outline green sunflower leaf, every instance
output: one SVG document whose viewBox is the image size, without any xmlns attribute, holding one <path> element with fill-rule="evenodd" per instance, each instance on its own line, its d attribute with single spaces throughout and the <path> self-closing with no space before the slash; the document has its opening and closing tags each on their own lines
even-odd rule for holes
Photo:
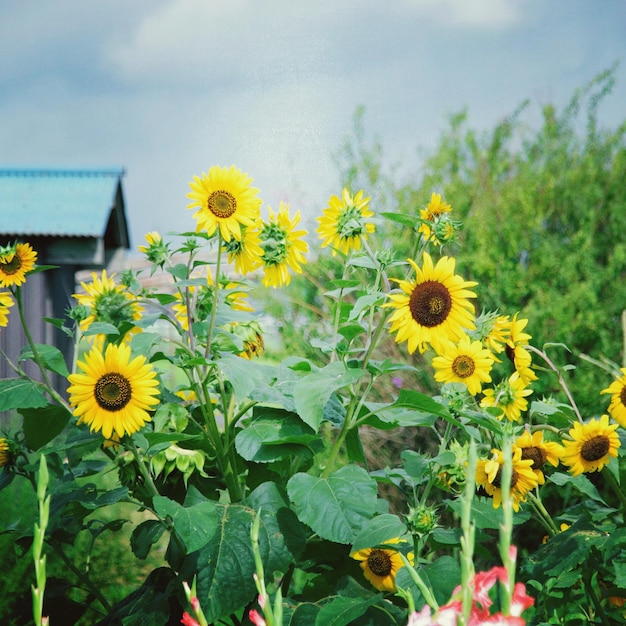
<svg viewBox="0 0 626 626">
<path fill-rule="evenodd" d="M 64 356 L 59 349 L 53 346 L 42 344 L 35 344 L 35 347 L 44 367 L 49 370 L 54 372 L 65 378 L 69 375 Z M 29 347 L 25 346 L 22 350 L 19 359 L 20 362 L 30 359 L 34 360 L 34 353 Z"/>
<path fill-rule="evenodd" d="M 163 518 L 168 517 L 172 519 L 176 532 L 185 544 L 188 552 L 194 552 L 211 541 L 217 529 L 218 519 L 216 513 L 215 503 L 208 501 L 197 504 L 187 508 L 164 496 L 155 496 L 152 501 L 156 511 Z"/>
<path fill-rule="evenodd" d="M 18 409 L 19 413 L 23 416 L 23 427 L 26 446 L 32 450 L 37 450 L 51 441 L 62 432 L 71 417 L 71 413 L 66 408 L 56 405 L 48 405 L 43 407 L 27 408 L 22 408 Z"/>
<path fill-rule="evenodd" d="M 257 594 L 253 576 L 255 569 L 250 533 L 251 527 L 256 514 L 253 509 L 240 505 L 222 505 L 213 503 L 216 530 L 210 542 L 186 557 L 180 569 L 180 580 L 192 580 L 195 574 L 197 595 L 209 623 L 215 623 L 241 609 L 254 599 Z M 266 570 L 285 572 L 293 558 L 289 543 L 285 542 L 285 531 L 276 532 L 275 526 L 267 526 L 267 515 L 277 518 L 274 523 L 281 524 L 283 508 L 271 511 L 268 502 L 272 501 L 271 494 L 260 494 L 259 498 L 268 505 L 263 505 L 259 535 L 259 551 Z"/>
<path fill-rule="evenodd" d="M 243 458 L 249 461 L 264 463 L 276 461 L 286 457 L 297 456 L 311 457 L 315 451 L 319 451 L 322 443 L 316 433 L 299 419 L 297 415 L 278 409 L 263 408 L 259 411 L 260 415 L 251 421 L 244 429 L 240 430 L 235 439 L 236 449 Z"/>
<path fill-rule="evenodd" d="M 389 514 L 383 514 L 375 517 L 366 524 L 355 539 L 352 549 L 354 551 L 373 547 L 383 543 L 388 540 L 402 537 L 407 531 L 406 525 L 397 515 Z"/>
<path fill-rule="evenodd" d="M 31 380 L 23 379 L 0 379 L 0 412 L 24 408 L 41 408 L 48 405 L 48 401 L 41 390 L 41 387 Z"/>
<path fill-rule="evenodd" d="M 317 432 L 323 420 L 325 407 L 333 392 L 357 381 L 362 376 L 362 371 L 358 369 L 346 369 L 342 362 L 334 362 L 301 378 L 296 382 L 293 394 L 297 413 L 303 421 Z"/>
<path fill-rule="evenodd" d="M 161 537 L 165 530 L 165 526 L 158 520 L 146 520 L 137 526 L 133 531 L 130 540 L 131 549 L 137 558 L 141 559 L 145 559 L 148 555 L 152 547 Z"/>
<path fill-rule="evenodd" d="M 338 596 L 333 598 L 322 607 L 315 621 L 315 626 L 346 626 L 353 623 L 360 617 L 365 614 L 370 607 L 382 599 L 382 594 L 365 597 L 358 597 Z"/>
<path fill-rule="evenodd" d="M 316 618 L 321 610 L 320 606 L 311 602 L 303 602 L 294 607 L 286 606 L 283 613 L 284 623 L 287 626 L 310 626 L 316 623 Z"/>
<path fill-rule="evenodd" d="M 294 474 L 287 484 L 288 495 L 294 504 L 298 517 L 322 538 L 339 543 L 352 544 L 364 524 L 371 519 L 376 509 L 377 493 L 377 484 L 365 470 L 357 466 L 347 465 L 325 478 L 302 473 Z"/>
<path fill-rule="evenodd" d="M 414 228 L 418 226 L 420 222 L 419 218 L 415 216 L 391 212 L 381 212 L 379 215 L 389 220 L 409 227 Z"/>
</svg>

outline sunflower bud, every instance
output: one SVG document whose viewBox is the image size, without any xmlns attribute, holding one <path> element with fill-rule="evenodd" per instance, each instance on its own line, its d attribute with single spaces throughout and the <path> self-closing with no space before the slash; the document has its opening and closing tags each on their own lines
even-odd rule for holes
<svg viewBox="0 0 626 626">
<path fill-rule="evenodd" d="M 153 456 L 150 462 L 151 469 L 156 477 L 163 473 L 165 479 L 175 469 L 182 473 L 185 484 L 193 473 L 197 472 L 204 477 L 208 477 L 203 469 L 205 461 L 205 454 L 200 450 L 194 450 L 182 448 L 173 443 L 166 449 L 159 452 Z"/>
<path fill-rule="evenodd" d="M 438 520 L 439 518 L 435 507 L 420 504 L 416 507 L 410 507 L 408 515 L 406 517 L 407 524 L 409 529 L 412 534 L 424 535 L 428 535 L 439 525 Z"/>
</svg>

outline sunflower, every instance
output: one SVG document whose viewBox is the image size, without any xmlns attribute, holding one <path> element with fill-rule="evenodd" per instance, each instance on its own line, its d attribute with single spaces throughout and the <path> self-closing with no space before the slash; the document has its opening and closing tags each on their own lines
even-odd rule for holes
<svg viewBox="0 0 626 626">
<path fill-rule="evenodd" d="M 420 216 L 422 223 L 417 231 L 423 234 L 424 240 L 433 242 L 438 245 L 440 242 L 434 231 L 437 223 L 442 216 L 452 210 L 451 205 L 443 201 L 440 194 L 432 193 L 430 201 L 425 209 L 420 210 Z M 450 236 L 451 239 L 454 234 L 454 223 L 446 220 L 452 229 Z"/>
<path fill-rule="evenodd" d="M 432 365 L 435 370 L 434 377 L 436 381 L 444 383 L 451 382 L 464 383 L 472 396 L 481 392 L 483 382 L 491 382 L 490 372 L 493 364 L 493 358 L 489 350 L 483 347 L 480 341 L 472 341 L 466 336 L 456 344 L 449 342 L 432 361 Z"/>
<path fill-rule="evenodd" d="M 396 592 L 396 587 L 395 579 L 399 570 L 404 566 L 399 552 L 395 549 L 373 548 L 366 548 L 357 551 L 351 554 L 351 558 L 359 561 L 365 577 L 377 590 L 381 591 Z M 401 543 L 398 537 L 384 542 L 384 545 L 392 545 Z M 411 553 L 408 558 L 411 563 L 413 556 Z"/>
<path fill-rule="evenodd" d="M 486 389 L 480 404 L 481 407 L 497 407 L 501 409 L 505 417 L 511 421 L 519 421 L 522 412 L 527 410 L 528 404 L 526 397 L 532 393 L 532 389 L 528 388 L 517 372 L 514 372 L 509 378 L 501 382 L 493 389 Z"/>
<path fill-rule="evenodd" d="M 518 512 L 520 503 L 525 501 L 526 494 L 538 485 L 538 479 L 532 468 L 533 463 L 531 459 L 522 459 L 522 448 L 513 447 L 512 452 L 512 468 L 510 488 L 510 495 L 513 509 Z M 502 491 L 501 487 L 502 471 L 505 463 L 503 451 L 492 449 L 492 459 L 478 459 L 476 471 L 476 482 L 478 486 L 483 488 L 487 494 L 493 498 L 493 507 L 498 509 L 502 501 Z"/>
<path fill-rule="evenodd" d="M 229 168 L 217 166 L 211 167 L 208 173 L 203 173 L 202 177 L 194 176 L 194 180 L 190 183 L 191 191 L 187 195 L 192 201 L 187 208 L 199 207 L 192 217 L 197 219 L 197 231 L 206 230 L 209 236 L 213 235 L 218 227 L 224 241 L 230 241 L 232 237 L 240 241 L 242 237 L 241 226 L 253 226 L 258 217 L 262 201 L 257 196 L 259 189 L 251 187 L 252 179 L 233 165 Z"/>
<path fill-rule="evenodd" d="M 168 259 L 169 255 L 169 250 L 168 245 L 163 240 L 160 234 L 156 231 L 152 231 L 145 234 L 145 238 L 147 245 L 142 245 L 138 246 L 138 250 L 145 255 L 148 260 L 155 265 L 162 267 Z M 154 273 L 155 268 L 153 268 L 151 273 Z"/>
<path fill-rule="evenodd" d="M 483 312 L 476 318 L 476 331 L 470 335 L 476 339 L 480 339 L 484 344 L 488 348 L 492 351 L 495 361 L 500 362 L 497 356 L 505 350 L 505 345 L 510 335 L 511 321 L 508 315 L 500 315 L 496 312 Z"/>
<path fill-rule="evenodd" d="M 74 415 L 79 417 L 78 423 L 86 422 L 92 432 L 100 430 L 105 439 L 111 439 L 113 433 L 119 437 L 139 431 L 142 426 L 151 419 L 148 412 L 158 401 L 158 383 L 155 372 L 143 356 L 137 356 L 131 360 L 131 349 L 125 344 L 117 345 L 109 344 L 104 355 L 96 348 L 92 348 L 77 365 L 83 373 L 71 374 L 68 378 L 70 385 L 67 390 L 70 395 L 69 402 L 74 408 Z"/>
<path fill-rule="evenodd" d="M 294 230 L 300 221 L 300 214 L 298 210 L 292 220 L 289 215 L 289 205 L 281 201 L 277 214 L 273 213 L 272 209 L 268 207 L 269 221 L 263 224 L 261 231 L 261 246 L 263 250 L 264 277 L 262 281 L 264 286 L 278 287 L 290 284 L 289 268 L 298 273 L 302 273 L 301 264 L 306 263 L 305 255 L 308 251 L 308 245 L 302 238 L 307 234 L 307 230 Z"/>
<path fill-rule="evenodd" d="M 15 244 L 0 248 L 0 287 L 20 286 L 26 281 L 26 274 L 34 269 L 37 258 L 37 254 L 28 243 L 15 243 Z"/>
<path fill-rule="evenodd" d="M 618 424 L 609 424 L 609 415 L 604 415 L 599 419 L 593 419 L 586 423 L 575 422 L 573 428 L 569 430 L 570 440 L 563 441 L 564 450 L 561 456 L 561 461 L 569 467 L 569 471 L 575 476 L 585 473 L 599 471 L 610 462 L 610 457 L 617 457 L 619 448 L 621 444 L 617 432 Z"/>
<path fill-rule="evenodd" d="M 84 293 L 72 294 L 78 303 L 87 309 L 88 314 L 79 324 L 80 328 L 83 333 L 88 330 L 91 324 L 95 322 L 102 322 L 111 324 L 119 329 L 124 323 L 133 324 L 132 333 L 140 332 L 139 328 L 135 326 L 134 322 L 141 318 L 141 313 L 143 309 L 136 300 L 134 295 L 121 285 L 117 285 L 114 279 L 116 275 L 107 276 L 106 270 L 102 270 L 100 278 L 94 271 L 91 283 L 81 282 Z M 88 336 L 89 341 L 101 346 L 104 339 L 103 335 Z"/>
<path fill-rule="evenodd" d="M 223 326 L 225 331 L 235 335 L 243 341 L 243 351 L 237 355 L 250 360 L 254 357 L 259 357 L 264 354 L 265 348 L 262 328 L 258 322 L 254 320 L 244 322 L 231 322 Z"/>
<path fill-rule="evenodd" d="M 523 331 L 529 321 L 526 319 L 517 319 L 517 312 L 511 321 L 509 336 L 506 342 L 505 349 L 506 355 L 513 364 L 521 379 L 527 384 L 538 379 L 531 367 L 532 359 L 530 352 L 526 348 L 532 336 Z"/>
<path fill-rule="evenodd" d="M 611 399 L 610 404 L 607 410 L 611 417 L 623 427 L 626 427 L 626 368 L 621 369 L 622 376 L 614 381 L 609 387 L 600 392 L 602 395 L 606 393 L 611 394 Z"/>
<path fill-rule="evenodd" d="M 375 214 L 369 210 L 369 197 L 364 197 L 364 192 L 361 190 L 354 196 L 344 187 L 341 198 L 333 194 L 328 203 L 328 207 L 324 209 L 322 216 L 317 218 L 319 225 L 316 231 L 322 240 L 321 247 L 332 246 L 334 256 L 339 251 L 346 255 L 352 250 L 360 250 L 362 243 L 362 238 L 367 240 L 367 235 L 375 231 L 375 224 L 366 220 Z"/>
<path fill-rule="evenodd" d="M 9 444 L 6 438 L 0 438 L 0 467 L 4 466 L 8 464 L 11 458 L 11 452 Z"/>
<path fill-rule="evenodd" d="M 6 291 L 0 291 L 0 327 L 6 327 L 8 323 L 9 308 L 14 305 L 14 303 L 10 292 Z"/>
<path fill-rule="evenodd" d="M 423 265 L 420 269 L 413 260 L 407 259 L 417 274 L 415 281 L 397 280 L 403 294 L 390 294 L 390 301 L 383 306 L 396 308 L 390 319 L 390 333 L 397 332 L 395 339 L 397 343 L 407 341 L 410 355 L 417 349 L 423 353 L 430 344 L 437 352 L 449 341 L 455 342 L 464 337 L 467 331 L 475 328 L 474 317 L 474 308 L 469 299 L 477 295 L 467 289 L 478 283 L 463 280 L 460 276 L 454 274 L 455 259 L 445 256 L 441 257 L 435 267 L 429 254 L 423 253 Z"/>
<path fill-rule="evenodd" d="M 224 248 L 228 254 L 228 259 L 229 263 L 234 263 L 235 267 L 235 271 L 242 275 L 247 274 L 262 266 L 262 260 L 263 250 L 261 246 L 260 234 L 261 220 L 257 220 L 256 226 L 248 227 L 242 227 L 241 231 L 242 235 L 240 240 L 232 238 L 231 240 L 224 243 Z"/>
<path fill-rule="evenodd" d="M 533 461 L 531 466 L 536 475 L 538 480 L 538 484 L 544 484 L 545 480 L 542 469 L 546 463 L 550 463 L 552 466 L 557 467 L 563 450 L 562 446 L 557 442 L 544 441 L 543 436 L 543 431 L 539 430 L 531 434 L 530 430 L 525 430 L 523 434 L 515 440 L 515 445 L 522 450 L 521 458 L 525 460 L 529 459 Z"/>
</svg>

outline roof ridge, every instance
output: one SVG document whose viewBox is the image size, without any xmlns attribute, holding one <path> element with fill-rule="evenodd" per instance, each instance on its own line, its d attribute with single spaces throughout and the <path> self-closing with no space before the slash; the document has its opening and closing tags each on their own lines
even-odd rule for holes
<svg viewBox="0 0 626 626">
<path fill-rule="evenodd" d="M 6 167 L 0 166 L 0 176 L 72 176 L 76 177 L 81 176 L 124 176 L 126 172 L 124 167 L 116 166 L 101 167 L 97 168 L 77 167 L 48 167 L 44 166 L 38 167 Z"/>
</svg>

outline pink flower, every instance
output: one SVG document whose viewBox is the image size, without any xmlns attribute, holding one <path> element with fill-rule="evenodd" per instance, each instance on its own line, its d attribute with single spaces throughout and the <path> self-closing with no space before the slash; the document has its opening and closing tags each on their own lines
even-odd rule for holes
<svg viewBox="0 0 626 626">
<path fill-rule="evenodd" d="M 524 584 L 519 582 L 514 587 L 509 616 L 499 613 L 491 614 L 489 610 L 493 603 L 488 593 L 497 582 L 508 587 L 509 580 L 505 567 L 493 567 L 488 572 L 477 572 L 471 582 L 472 588 L 472 605 L 467 626 L 524 626 L 526 622 L 521 616 L 522 612 L 534 604 L 534 599 L 527 595 Z M 410 615 L 407 626 L 456 626 L 458 616 L 462 614 L 462 586 L 457 586 L 453 593 L 449 603 L 441 607 L 432 616 L 430 607 L 424 606 L 420 612 L 415 612 Z M 515 559 L 515 549 L 512 547 L 511 558 Z"/>
<path fill-rule="evenodd" d="M 185 612 L 184 612 L 182 617 L 181 622 L 184 626 L 200 626 L 200 625 L 189 613 Z"/>
<path fill-rule="evenodd" d="M 266 623 L 263 617 L 254 609 L 252 609 L 249 613 L 249 618 L 251 622 L 257 626 L 266 626 Z"/>
</svg>

